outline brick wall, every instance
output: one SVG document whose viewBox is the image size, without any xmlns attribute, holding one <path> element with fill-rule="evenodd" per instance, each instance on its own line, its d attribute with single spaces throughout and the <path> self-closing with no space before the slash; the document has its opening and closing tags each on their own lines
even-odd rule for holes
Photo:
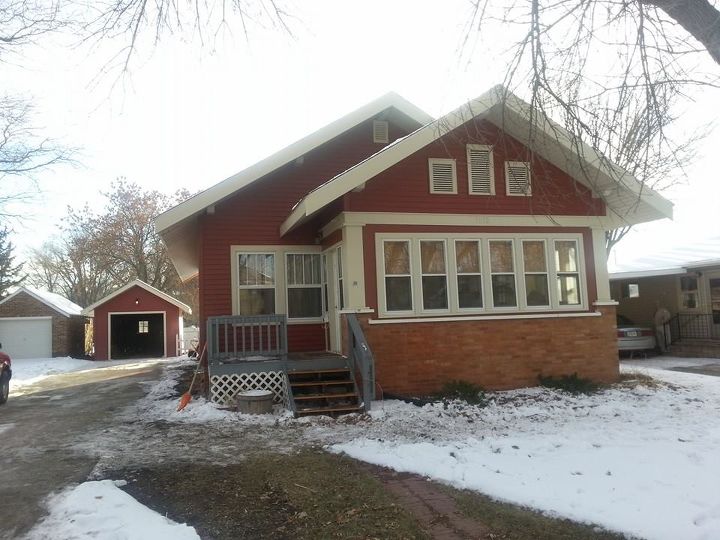
<svg viewBox="0 0 720 540">
<path fill-rule="evenodd" d="M 83 354 L 82 335 L 84 331 L 84 317 L 67 317 L 60 314 L 55 310 L 26 293 L 22 291 L 0 305 L 0 317 L 31 317 L 52 316 L 52 356 L 76 356 Z"/>
<path fill-rule="evenodd" d="M 579 376 L 599 382 L 611 382 L 617 380 L 619 370 L 614 306 L 598 307 L 601 316 L 593 317 L 530 319 L 383 324 L 373 325 L 368 323 L 369 315 L 358 316 L 375 359 L 377 383 L 384 392 L 405 395 L 421 395 L 433 393 L 441 388 L 444 382 L 455 379 L 469 381 L 488 389 L 507 389 L 538 385 L 538 375 L 558 376 L 577 372 Z"/>
</svg>

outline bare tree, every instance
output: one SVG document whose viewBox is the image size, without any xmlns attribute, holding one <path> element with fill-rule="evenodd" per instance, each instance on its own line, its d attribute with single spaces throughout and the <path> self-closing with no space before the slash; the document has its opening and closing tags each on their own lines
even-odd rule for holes
<svg viewBox="0 0 720 540">
<path fill-rule="evenodd" d="M 23 281 L 25 277 L 21 274 L 23 263 L 15 264 L 14 246 L 9 238 L 10 230 L 5 226 L 0 229 L 0 299 L 6 296 L 11 288 L 20 285 Z"/>
<path fill-rule="evenodd" d="M 682 177 L 698 137 L 683 139 L 673 137 L 676 120 L 695 91 L 705 88 L 717 88 L 720 58 L 720 12 L 707 0 L 675 0 L 669 1 L 559 0 L 553 3 L 534 0 L 475 0 L 462 49 L 469 58 L 474 48 L 483 46 L 484 35 L 493 26 L 502 28 L 507 53 L 504 85 L 528 101 L 536 112 L 529 120 L 539 126 L 545 116 L 555 119 L 569 136 L 580 160 L 584 159 L 582 150 L 585 144 L 600 150 L 606 158 L 619 164 L 647 186 L 660 189 L 668 185 L 660 179 Z M 612 247 L 628 230 L 623 226 L 608 236 L 608 246 Z M 592 186 L 592 177 L 589 173 L 585 180 Z M 625 216 L 616 216 L 620 222 Z"/>
</svg>

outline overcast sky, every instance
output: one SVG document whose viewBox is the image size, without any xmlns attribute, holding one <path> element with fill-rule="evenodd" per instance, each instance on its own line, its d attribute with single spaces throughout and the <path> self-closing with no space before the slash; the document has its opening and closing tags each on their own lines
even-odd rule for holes
<svg viewBox="0 0 720 540">
<path fill-rule="evenodd" d="M 505 67 L 497 52 L 489 47 L 476 48 L 470 58 L 457 59 L 469 11 L 466 0 L 447 0 L 442 10 L 425 8 L 422 2 L 410 1 L 347 3 L 323 0 L 296 7 L 293 38 L 275 29 L 253 29 L 247 41 L 240 30 L 226 30 L 203 44 L 186 36 L 166 36 L 155 48 L 143 47 L 135 57 L 129 75 L 118 79 L 117 72 L 97 78 L 104 61 L 123 44 L 107 41 L 102 48 L 69 47 L 67 38 L 54 38 L 0 66 L 0 76 L 5 90 L 31 96 L 37 108 L 37 122 L 48 135 L 80 149 L 78 168 L 63 167 L 40 175 L 41 201 L 22 211 L 30 217 L 16 227 L 15 240 L 22 255 L 55 233 L 66 206 L 99 205 L 100 195 L 117 176 L 168 192 L 184 187 L 194 191 L 210 186 L 392 89 L 436 117 L 502 81 Z M 627 258 L 674 243 L 720 232 L 717 222 L 720 205 L 720 182 L 714 160 L 720 137 L 714 133 L 700 150 L 699 159 L 689 171 L 691 183 L 663 193 L 675 203 L 676 222 L 648 224 L 617 247 L 615 257 Z M 715 119 L 717 96 L 699 95 L 700 103 L 687 107 L 687 125 Z M 485 34 L 488 43 L 505 37 L 502 28 L 495 37 Z"/>
</svg>

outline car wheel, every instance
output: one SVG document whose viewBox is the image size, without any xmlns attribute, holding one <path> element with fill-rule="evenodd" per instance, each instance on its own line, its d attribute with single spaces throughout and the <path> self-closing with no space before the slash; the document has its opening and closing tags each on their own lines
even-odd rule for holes
<svg viewBox="0 0 720 540">
<path fill-rule="evenodd" d="M 0 377 L 0 405 L 4 404 L 8 400 L 9 392 L 9 383 L 10 379 L 4 372 Z"/>
</svg>

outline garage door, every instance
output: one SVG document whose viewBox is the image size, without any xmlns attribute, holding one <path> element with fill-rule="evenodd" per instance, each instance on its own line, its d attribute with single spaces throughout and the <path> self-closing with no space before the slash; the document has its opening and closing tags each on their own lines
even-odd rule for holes
<svg viewBox="0 0 720 540">
<path fill-rule="evenodd" d="M 48 358 L 52 356 L 52 343 L 51 318 L 6 318 L 0 319 L 0 342 L 4 351 L 14 359 L 19 358 Z"/>
</svg>

